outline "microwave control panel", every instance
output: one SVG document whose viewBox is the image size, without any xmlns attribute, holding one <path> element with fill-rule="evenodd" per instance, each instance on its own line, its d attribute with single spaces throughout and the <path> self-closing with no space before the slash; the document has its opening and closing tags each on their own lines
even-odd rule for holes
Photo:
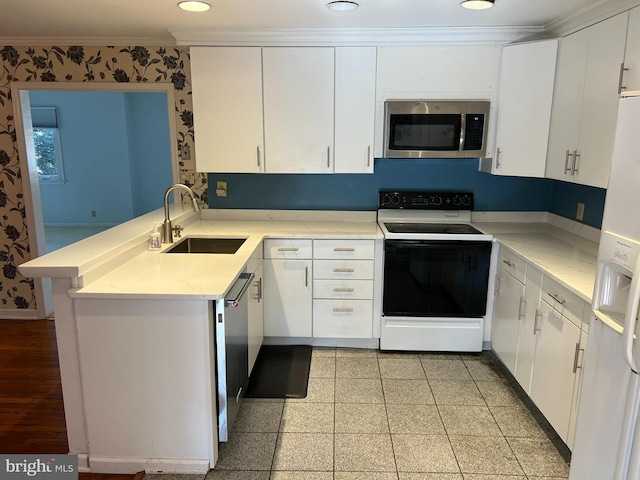
<svg viewBox="0 0 640 480">
<path fill-rule="evenodd" d="M 409 209 L 432 210 L 473 210 L 473 192 L 439 191 L 410 191 L 406 192 L 396 191 L 381 191 L 379 194 L 379 209 Z"/>
</svg>

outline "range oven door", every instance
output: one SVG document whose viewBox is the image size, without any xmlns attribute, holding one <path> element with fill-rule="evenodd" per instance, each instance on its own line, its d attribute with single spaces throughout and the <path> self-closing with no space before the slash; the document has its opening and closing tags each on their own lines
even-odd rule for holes
<svg viewBox="0 0 640 480">
<path fill-rule="evenodd" d="M 485 316 L 486 310 L 490 260 L 492 242 L 486 241 L 385 240 L 383 311 L 384 316 L 409 317 L 477 318 Z"/>
</svg>

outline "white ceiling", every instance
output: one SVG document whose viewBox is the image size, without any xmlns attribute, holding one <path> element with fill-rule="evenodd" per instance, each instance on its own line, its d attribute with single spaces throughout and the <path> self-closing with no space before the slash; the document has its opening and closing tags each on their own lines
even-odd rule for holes
<svg viewBox="0 0 640 480">
<path fill-rule="evenodd" d="M 576 13 L 606 8 L 612 9 L 630 0 L 496 0 L 492 10 L 472 11 L 461 8 L 458 0 L 358 0 L 361 8 L 348 12 L 329 11 L 325 5 L 328 0 L 208 0 L 213 7 L 206 13 L 191 13 L 180 10 L 175 0 L 1 0 L 0 5 L 0 42 L 16 44 L 22 39 L 24 44 L 32 43 L 34 39 L 69 41 L 82 41 L 86 44 L 114 44 L 120 38 L 161 44 L 176 43 L 171 31 L 247 31 L 265 29 L 313 29 L 437 27 L 500 26 L 543 26 Z"/>
</svg>

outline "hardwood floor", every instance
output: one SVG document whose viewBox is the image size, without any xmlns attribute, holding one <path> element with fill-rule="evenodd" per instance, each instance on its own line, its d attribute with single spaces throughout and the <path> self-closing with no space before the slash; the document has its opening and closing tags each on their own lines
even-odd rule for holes
<svg viewBox="0 0 640 480">
<path fill-rule="evenodd" d="M 0 320 L 0 454 L 67 454 L 68 448 L 54 322 L 51 318 L 42 320 Z M 143 475 L 119 475 L 79 474 L 79 480 L 130 480 Z"/>
</svg>

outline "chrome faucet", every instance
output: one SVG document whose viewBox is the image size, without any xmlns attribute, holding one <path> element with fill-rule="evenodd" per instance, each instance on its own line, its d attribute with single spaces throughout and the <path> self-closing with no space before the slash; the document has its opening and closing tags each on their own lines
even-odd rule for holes
<svg viewBox="0 0 640 480">
<path fill-rule="evenodd" d="M 161 233 L 162 243 L 173 243 L 173 234 L 176 230 L 178 237 L 182 229 L 180 226 L 173 227 L 169 215 L 169 202 L 168 204 L 169 195 L 173 190 L 182 189 L 186 191 L 191 198 L 192 206 L 194 211 L 197 212 L 199 208 L 195 194 L 190 188 L 182 184 L 174 184 L 166 190 L 164 197 L 164 212 L 165 216 Z"/>
</svg>

